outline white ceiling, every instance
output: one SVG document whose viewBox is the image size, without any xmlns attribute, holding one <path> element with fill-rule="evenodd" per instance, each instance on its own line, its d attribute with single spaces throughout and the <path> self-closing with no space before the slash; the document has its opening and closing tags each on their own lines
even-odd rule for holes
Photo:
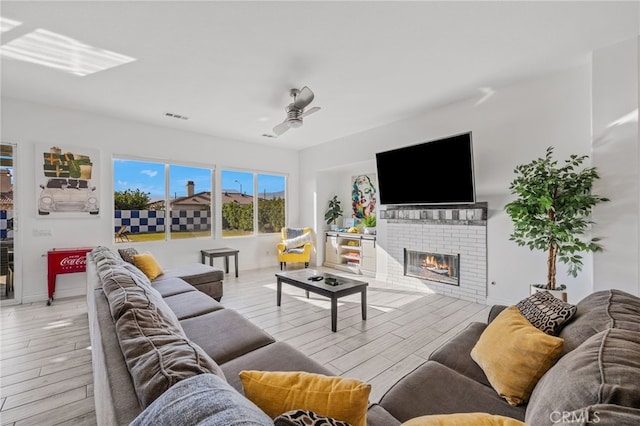
<svg viewBox="0 0 640 426">
<path fill-rule="evenodd" d="M 415 115 L 442 104 L 473 97 L 482 98 L 485 86 L 493 89 L 587 61 L 591 51 L 639 35 L 639 1 L 619 2 L 456 2 L 321 2 L 111 1 L 34 2 L 35 1 L 1 1 L 0 16 L 20 21 L 22 25 L 2 35 L 2 44 L 40 27 L 94 46 L 137 58 L 134 62 L 84 77 L 10 59 L 2 59 L 2 95 L 231 139 L 301 149 Z M 261 136 L 284 119 L 289 88 L 308 86 L 317 94 L 312 106 L 322 106 L 322 110 L 306 118 L 304 125 L 272 140 Z M 187 121 L 164 116 L 168 112 L 189 116 Z"/>
</svg>

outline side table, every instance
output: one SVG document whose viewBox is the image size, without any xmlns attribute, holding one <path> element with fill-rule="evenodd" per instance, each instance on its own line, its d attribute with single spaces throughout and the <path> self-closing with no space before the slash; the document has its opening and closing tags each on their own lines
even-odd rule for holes
<svg viewBox="0 0 640 426">
<path fill-rule="evenodd" d="M 238 256 L 239 250 L 235 249 L 227 248 L 218 248 L 216 249 L 207 249 L 201 250 L 201 263 L 205 264 L 205 260 L 208 256 L 209 260 L 209 265 L 213 267 L 213 259 L 216 257 L 225 257 L 225 273 L 229 274 L 229 257 L 234 255 L 235 263 L 235 277 L 238 278 Z"/>
</svg>

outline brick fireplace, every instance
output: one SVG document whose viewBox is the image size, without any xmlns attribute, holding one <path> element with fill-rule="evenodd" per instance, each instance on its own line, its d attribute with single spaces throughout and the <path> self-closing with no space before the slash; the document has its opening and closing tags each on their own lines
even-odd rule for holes
<svg viewBox="0 0 640 426">
<path fill-rule="evenodd" d="M 429 289 L 437 293 L 479 303 L 486 303 L 487 293 L 487 203 L 478 203 L 470 206 L 443 207 L 411 206 L 388 206 L 386 210 L 380 211 L 380 219 L 387 220 L 387 247 L 383 247 L 388 255 L 386 282 L 416 289 Z"/>
</svg>

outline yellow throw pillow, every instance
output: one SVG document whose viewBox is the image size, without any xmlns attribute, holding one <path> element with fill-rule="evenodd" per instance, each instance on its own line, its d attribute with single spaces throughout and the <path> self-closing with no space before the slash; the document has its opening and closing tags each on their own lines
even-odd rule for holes
<svg viewBox="0 0 640 426">
<path fill-rule="evenodd" d="M 551 336 L 533 326 L 518 310 L 515 306 L 510 306 L 501 312 L 486 328 L 471 352 L 471 356 L 482 369 L 493 387 L 501 397 L 505 398 L 510 405 L 515 406 L 522 404 L 528 400 L 533 389 L 540 378 L 555 362 L 560 354 L 564 342 L 562 338 Z"/>
<path fill-rule="evenodd" d="M 151 253 L 146 252 L 141 254 L 137 254 L 133 256 L 134 265 L 139 269 L 151 280 L 152 280 L 163 274 L 162 269 L 155 259 Z"/>
<path fill-rule="evenodd" d="M 273 419 L 286 412 L 295 409 L 309 410 L 323 416 L 345 421 L 354 426 L 366 426 L 366 416 L 371 385 L 356 379 L 326 376 L 319 374 L 303 372 L 272 372 L 251 370 L 253 371 L 241 371 L 239 375 L 243 386 L 245 396 L 254 403 Z"/>
<path fill-rule="evenodd" d="M 508 417 L 477 412 L 475 413 L 461 413 L 437 415 L 427 415 L 411 419 L 401 424 L 401 426 L 467 426 L 471 425 L 476 426 L 526 426 L 526 424 L 518 420 Z"/>
</svg>

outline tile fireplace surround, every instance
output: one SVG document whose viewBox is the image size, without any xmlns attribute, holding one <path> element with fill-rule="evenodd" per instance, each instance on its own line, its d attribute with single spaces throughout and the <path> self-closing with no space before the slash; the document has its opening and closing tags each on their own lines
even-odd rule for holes
<svg viewBox="0 0 640 426">
<path fill-rule="evenodd" d="M 387 220 L 387 243 L 386 252 L 389 257 L 385 281 L 413 289 L 430 289 L 437 293 L 479 303 L 486 303 L 487 291 L 487 203 L 477 203 L 469 206 L 387 206 L 388 209 L 379 211 L 379 219 Z M 448 253 L 459 254 L 460 264 L 460 277 L 458 286 L 421 279 L 404 275 L 404 249 L 425 252 Z"/>
</svg>

